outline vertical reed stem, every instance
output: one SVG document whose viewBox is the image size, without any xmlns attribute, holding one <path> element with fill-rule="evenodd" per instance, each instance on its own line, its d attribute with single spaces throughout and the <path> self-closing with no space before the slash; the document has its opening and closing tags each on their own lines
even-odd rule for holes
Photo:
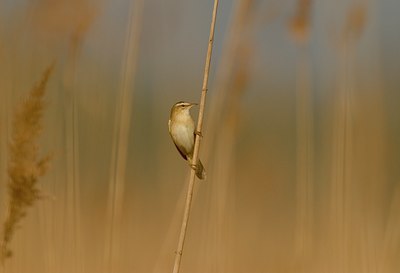
<svg viewBox="0 0 400 273">
<path fill-rule="evenodd" d="M 313 187 L 314 160 L 313 155 L 314 151 L 313 146 L 313 126 L 314 122 L 312 113 L 313 109 L 313 97 L 311 87 L 311 69 L 309 61 L 309 54 L 303 48 L 299 57 L 297 70 L 298 78 L 296 85 L 297 91 L 296 97 L 297 117 L 296 123 L 297 129 L 297 165 L 296 186 L 297 198 L 296 241 L 295 250 L 296 260 L 301 263 L 309 262 L 312 252 L 313 238 Z"/>
<path fill-rule="evenodd" d="M 215 28 L 218 5 L 219 0 L 214 0 L 214 5 L 210 30 L 209 40 L 204 73 L 203 83 L 200 102 L 199 112 L 197 126 L 196 128 L 197 132 L 201 133 L 202 127 L 205 104 L 211 60 Z M 181 261 L 186 234 L 189 218 L 193 194 L 195 178 L 195 171 L 196 170 L 192 169 L 190 174 L 189 183 L 183 217 L 181 229 L 178 243 L 178 247 L 176 252 L 174 264 L 173 273 L 178 273 L 180 268 Z M 197 165 L 199 153 L 200 143 L 200 138 L 196 134 L 195 141 L 193 157 L 193 164 Z"/>
<path fill-rule="evenodd" d="M 110 174 L 108 198 L 107 217 L 106 243 L 104 251 L 105 272 L 112 272 L 116 271 L 116 267 L 120 262 L 121 250 L 121 239 L 120 235 L 121 231 L 122 214 L 125 189 L 125 178 L 127 162 L 129 141 L 129 134 L 131 123 L 132 104 L 137 66 L 142 26 L 144 4 L 145 0 L 139 0 L 131 2 L 130 7 L 129 22 L 126 35 L 124 59 L 122 66 L 122 74 L 117 102 L 115 118 L 115 124 L 113 136 L 112 156 Z"/>
</svg>

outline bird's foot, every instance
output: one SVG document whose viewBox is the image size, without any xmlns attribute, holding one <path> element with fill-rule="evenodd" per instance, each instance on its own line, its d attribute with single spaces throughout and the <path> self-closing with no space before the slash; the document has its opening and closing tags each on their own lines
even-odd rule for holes
<svg viewBox="0 0 400 273">
<path fill-rule="evenodd" d="M 203 137 L 202 133 L 199 131 L 195 130 L 194 133 L 196 135 L 200 137 Z"/>
</svg>

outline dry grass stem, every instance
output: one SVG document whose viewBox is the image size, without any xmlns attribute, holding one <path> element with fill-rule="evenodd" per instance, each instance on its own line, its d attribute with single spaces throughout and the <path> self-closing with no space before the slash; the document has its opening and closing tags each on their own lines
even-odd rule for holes
<svg viewBox="0 0 400 273">
<path fill-rule="evenodd" d="M 70 264 L 74 272 L 83 272 L 85 266 L 82 258 L 83 254 L 82 237 L 82 219 L 80 169 L 80 147 L 79 143 L 80 139 L 77 82 L 78 77 L 77 70 L 79 66 L 79 59 L 85 36 L 96 18 L 97 10 L 87 1 L 54 1 L 51 3 L 45 0 L 38 7 L 39 15 L 43 15 L 46 20 L 43 22 L 43 17 L 36 20 L 43 23 L 42 28 L 49 35 L 56 35 L 52 38 L 57 40 L 57 35 L 65 35 L 69 38 L 68 49 L 68 56 L 63 77 L 63 86 L 67 95 L 67 99 L 65 115 L 65 125 L 66 137 L 65 141 L 66 155 L 66 167 L 67 171 L 66 176 L 67 182 L 66 191 L 63 192 L 67 203 L 65 216 L 67 224 L 64 232 L 66 240 L 70 241 L 73 247 L 67 250 L 73 259 Z M 68 13 L 73 10 L 73 14 Z M 69 19 L 74 17 L 74 21 Z M 54 22 L 50 25 L 48 22 Z"/>
<path fill-rule="evenodd" d="M 203 82 L 200 102 L 198 120 L 196 130 L 201 135 L 202 130 L 203 120 L 208 83 L 209 74 L 212 54 L 213 45 L 215 28 L 218 5 L 219 0 L 214 0 L 214 5 L 210 30 L 209 40 L 205 66 Z M 191 205 L 192 201 L 196 171 L 193 169 L 191 169 L 188 188 L 187 195 L 181 229 L 179 237 L 178 245 L 175 257 L 173 273 L 178 273 L 180 269 L 181 259 L 183 254 L 183 250 L 186 234 L 190 212 Z M 199 155 L 200 141 L 201 138 L 196 135 L 194 149 L 193 157 L 193 161 L 194 165 L 197 165 Z"/>
<path fill-rule="evenodd" d="M 106 272 L 114 272 L 116 267 L 119 263 L 121 239 L 120 237 L 121 229 L 123 204 L 125 188 L 125 179 L 127 162 L 129 138 L 129 134 L 131 123 L 131 119 L 133 96 L 133 89 L 136 73 L 143 18 L 144 0 L 139 0 L 132 3 L 130 9 L 130 13 L 125 45 L 124 61 L 122 64 L 122 75 L 120 83 L 120 91 L 118 95 L 115 118 L 115 124 L 113 136 L 112 154 L 109 185 L 107 214 L 108 220 L 104 257 Z"/>
<path fill-rule="evenodd" d="M 9 145 L 8 182 L 8 192 L 9 198 L 8 209 L 5 220 L 1 240 L 0 259 L 3 264 L 5 260 L 12 255 L 10 244 L 16 229 L 26 215 L 28 208 L 32 206 L 37 200 L 44 197 L 38 187 L 39 178 L 46 173 L 50 159 L 49 155 L 40 157 L 37 141 L 42 129 L 42 118 L 45 107 L 44 97 L 48 80 L 53 69 L 52 66 L 45 71 L 39 84 L 33 88 L 26 99 L 22 101 L 15 113 L 12 128 L 11 141 Z"/>
<path fill-rule="evenodd" d="M 352 254 L 349 241 L 354 231 L 355 227 L 352 221 L 357 215 L 357 210 L 355 205 L 358 201 L 354 199 L 356 189 L 357 175 L 354 170 L 355 168 L 355 156 L 354 151 L 355 147 L 354 136 L 354 116 L 357 103 L 355 99 L 355 79 L 354 75 L 355 67 L 355 43 L 359 38 L 365 24 L 365 18 L 361 19 L 361 15 L 364 11 L 358 6 L 349 11 L 343 33 L 344 41 L 344 46 L 340 52 L 340 56 L 341 66 L 338 75 L 338 81 L 335 101 L 334 118 L 334 128 L 332 160 L 332 177 L 330 193 L 331 207 L 330 215 L 331 219 L 331 235 L 332 267 L 340 271 L 348 271 L 350 268 L 350 258 Z M 363 229 L 358 232 L 364 236 L 370 231 Z"/>
<path fill-rule="evenodd" d="M 237 152 L 237 142 L 240 123 L 242 100 L 251 78 L 251 67 L 254 55 L 254 38 L 253 25 L 257 7 L 256 0 L 239 0 L 236 5 L 228 36 L 224 43 L 224 52 L 216 76 L 215 94 L 210 111 L 212 118 L 208 124 L 207 131 L 208 136 L 207 141 L 206 155 L 212 180 L 209 185 L 207 195 L 211 198 L 204 221 L 206 228 L 202 236 L 215 238 L 206 241 L 206 246 L 205 256 L 199 265 L 199 271 L 208 272 L 215 270 L 219 272 L 228 272 L 233 270 L 233 262 L 230 258 L 235 254 L 234 250 L 235 240 L 234 236 L 235 228 L 233 215 L 236 201 L 235 197 L 236 181 L 237 168 L 236 164 Z"/>
<path fill-rule="evenodd" d="M 309 262 L 312 255 L 313 234 L 312 230 L 313 216 L 313 194 L 314 188 L 313 181 L 314 167 L 313 156 L 314 150 L 313 123 L 313 99 L 311 87 L 311 62 L 307 45 L 310 38 L 311 10 L 313 2 L 310 0 L 298 0 L 296 10 L 294 15 L 291 19 L 289 25 L 290 34 L 296 44 L 304 47 L 299 47 L 297 66 L 296 93 L 296 110 L 297 158 L 296 163 L 297 167 L 296 184 L 296 200 L 297 204 L 296 223 L 294 266 L 300 270 L 306 267 Z"/>
<path fill-rule="evenodd" d="M 313 233 L 313 217 L 314 199 L 313 195 L 314 189 L 314 134 L 313 136 L 314 122 L 312 113 L 313 111 L 313 97 L 311 87 L 311 66 L 308 55 L 305 51 L 303 56 L 299 56 L 296 87 L 296 107 L 297 113 L 296 117 L 297 143 L 297 171 L 296 191 L 297 193 L 297 210 L 295 248 L 295 255 L 296 263 L 304 264 L 312 255 Z"/>
</svg>

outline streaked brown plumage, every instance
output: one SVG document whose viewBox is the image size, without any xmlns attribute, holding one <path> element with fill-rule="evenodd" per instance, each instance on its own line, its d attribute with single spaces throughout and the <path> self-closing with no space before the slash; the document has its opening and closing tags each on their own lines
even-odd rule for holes
<svg viewBox="0 0 400 273">
<path fill-rule="evenodd" d="M 175 104 L 171 109 L 170 117 L 168 122 L 169 132 L 174 143 L 179 152 L 184 159 L 187 160 L 191 167 L 195 169 L 197 177 L 200 179 L 205 179 L 205 171 L 200 159 L 195 167 L 192 162 L 194 146 L 195 132 L 195 127 L 194 122 L 189 112 L 190 108 L 198 104 L 185 102 L 180 101 Z"/>
</svg>

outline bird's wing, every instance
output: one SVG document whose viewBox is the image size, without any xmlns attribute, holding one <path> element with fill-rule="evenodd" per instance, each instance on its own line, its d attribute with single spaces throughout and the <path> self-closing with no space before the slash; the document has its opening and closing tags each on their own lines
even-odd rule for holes
<svg viewBox="0 0 400 273">
<path fill-rule="evenodd" d="M 173 142 L 179 152 L 184 159 L 187 160 L 187 157 L 184 152 L 183 153 L 177 144 L 176 144 L 174 140 L 173 141 Z M 169 118 L 168 123 L 169 132 L 171 132 L 171 121 Z"/>
<path fill-rule="evenodd" d="M 181 155 L 186 161 L 187 159 L 187 155 L 186 157 L 185 153 L 182 152 L 177 144 L 174 142 L 175 145 L 177 149 Z"/>
</svg>

